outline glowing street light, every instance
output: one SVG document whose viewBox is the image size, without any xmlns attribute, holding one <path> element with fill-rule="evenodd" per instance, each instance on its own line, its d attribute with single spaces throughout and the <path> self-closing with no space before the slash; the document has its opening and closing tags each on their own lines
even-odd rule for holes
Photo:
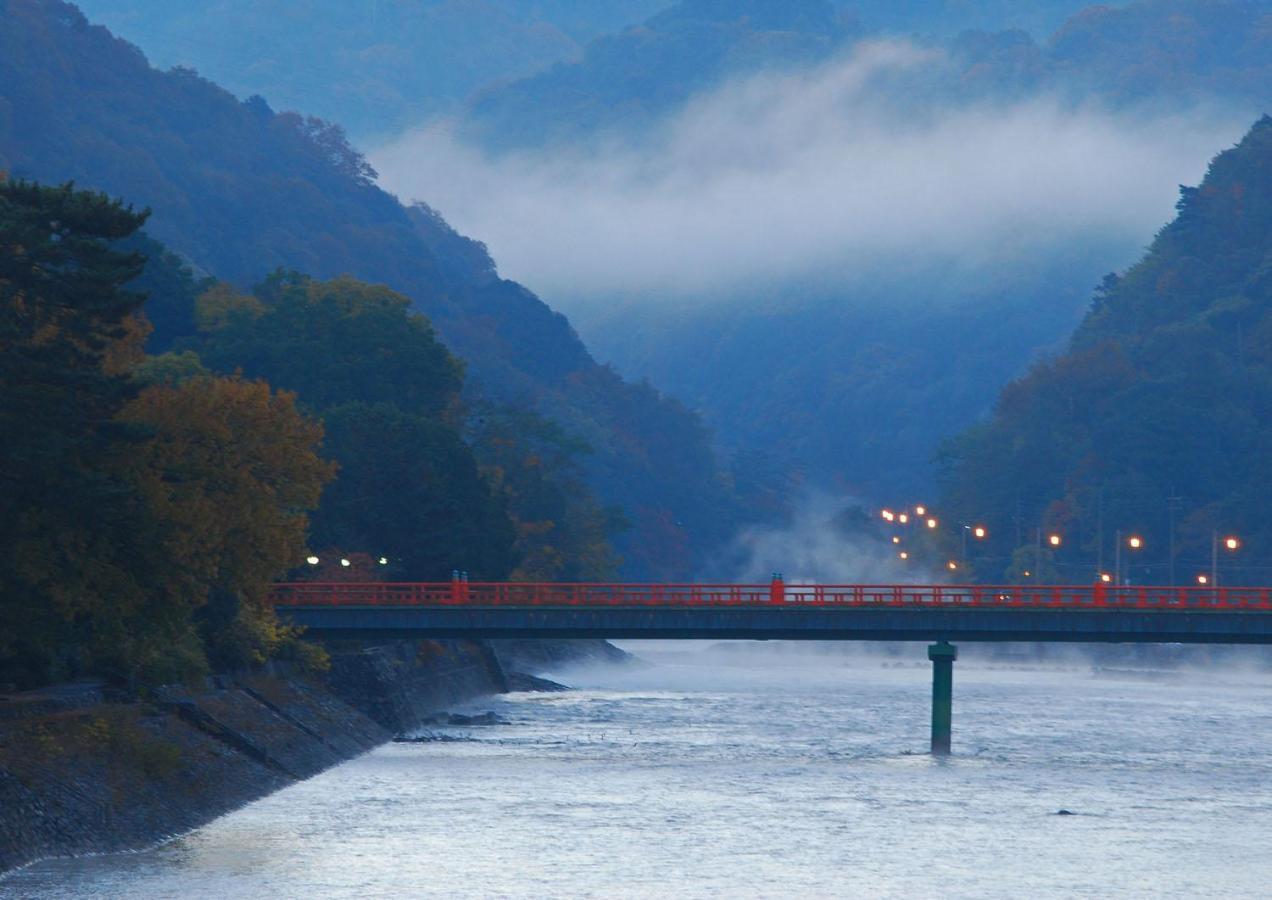
<svg viewBox="0 0 1272 900">
<path fill-rule="evenodd" d="M 921 517 L 925 515 L 927 511 L 925 506 L 921 505 L 917 505 L 914 509 L 915 514 Z"/>
<path fill-rule="evenodd" d="M 987 536 L 987 531 L 985 527 L 981 526 L 977 526 L 972 529 L 973 536 L 978 540 L 983 539 Z"/>
<path fill-rule="evenodd" d="M 935 518 L 928 518 L 926 521 L 927 528 L 932 529 L 936 529 L 938 526 L 938 520 Z"/>
<path fill-rule="evenodd" d="M 1059 547 L 1062 542 L 1061 535 L 1052 533 L 1048 537 L 1048 542 L 1051 547 Z"/>
<path fill-rule="evenodd" d="M 951 559 L 947 564 L 947 568 L 952 571 L 957 570 L 958 566 L 957 562 Z"/>
<path fill-rule="evenodd" d="M 1099 577 L 1100 577 L 1101 582 L 1106 584 L 1111 582 L 1113 580 L 1112 576 L 1108 573 L 1101 573 Z"/>
<path fill-rule="evenodd" d="M 898 555 L 901 560 L 908 560 L 909 556 L 908 552 L 902 550 Z"/>
<path fill-rule="evenodd" d="M 889 521 L 893 521 L 895 518 L 895 514 L 886 508 L 881 511 L 881 516 L 884 520 Z"/>
<path fill-rule="evenodd" d="M 350 560 L 346 558 L 340 558 L 340 565 L 343 567 L 349 567 L 351 564 Z"/>
<path fill-rule="evenodd" d="M 908 514 L 904 513 L 900 513 L 897 517 L 897 521 L 902 524 L 907 524 L 909 520 Z"/>
<path fill-rule="evenodd" d="M 1196 580 L 1199 585 L 1204 586 L 1208 585 L 1210 580 L 1208 576 L 1204 574 L 1198 574 Z"/>
<path fill-rule="evenodd" d="M 1121 586 L 1124 582 L 1122 565 L 1123 531 L 1117 530 L 1115 537 L 1115 580 L 1117 585 Z M 1141 550 L 1144 543 L 1141 537 L 1131 534 L 1126 540 L 1126 546 L 1132 550 Z"/>
<path fill-rule="evenodd" d="M 902 539 L 898 536 L 893 536 L 891 540 L 893 544 L 900 544 Z"/>
<path fill-rule="evenodd" d="M 1218 562 L 1219 536 L 1217 530 L 1212 532 L 1212 561 L 1210 577 L 1210 583 L 1216 587 L 1218 584 Z M 1235 536 L 1229 536 L 1223 539 L 1223 545 L 1231 553 L 1241 548 L 1241 542 L 1239 538 Z"/>
<path fill-rule="evenodd" d="M 315 555 L 311 555 L 306 558 L 306 562 L 310 565 L 318 565 L 320 561 L 319 557 Z"/>
<path fill-rule="evenodd" d="M 378 559 L 378 564 L 383 566 L 388 564 L 388 558 L 383 556 Z"/>
</svg>

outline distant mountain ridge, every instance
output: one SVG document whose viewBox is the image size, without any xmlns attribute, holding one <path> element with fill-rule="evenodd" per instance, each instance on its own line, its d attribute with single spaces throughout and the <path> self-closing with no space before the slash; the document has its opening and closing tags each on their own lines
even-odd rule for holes
<svg viewBox="0 0 1272 900">
<path fill-rule="evenodd" d="M 142 47 L 158 67 L 189 66 L 241 97 L 263 93 L 279 109 L 300 110 L 336 121 L 360 138 L 396 132 L 458 105 L 470 92 L 488 83 L 528 75 L 559 61 L 579 56 L 582 45 L 594 37 L 647 17 L 666 5 L 663 0 L 385 0 L 82 0 L 80 6 L 90 18 Z"/>
</svg>

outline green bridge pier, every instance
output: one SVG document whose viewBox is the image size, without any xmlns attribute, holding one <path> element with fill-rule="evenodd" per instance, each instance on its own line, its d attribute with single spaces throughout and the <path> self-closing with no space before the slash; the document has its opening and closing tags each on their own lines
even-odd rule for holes
<svg viewBox="0 0 1272 900">
<path fill-rule="evenodd" d="M 951 754 L 952 700 L 952 684 L 953 664 L 957 657 L 957 648 L 946 641 L 941 641 L 928 647 L 928 656 L 933 664 L 933 680 L 931 726 L 931 753 L 936 756 L 945 756 Z"/>
</svg>

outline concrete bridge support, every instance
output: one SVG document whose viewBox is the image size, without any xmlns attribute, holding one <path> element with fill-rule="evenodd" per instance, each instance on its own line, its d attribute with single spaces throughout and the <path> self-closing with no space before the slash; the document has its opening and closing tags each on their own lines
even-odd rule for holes
<svg viewBox="0 0 1272 900">
<path fill-rule="evenodd" d="M 933 664 L 933 680 L 931 734 L 931 751 L 933 755 L 943 756 L 951 754 L 952 702 L 952 678 L 953 664 L 957 657 L 957 648 L 946 641 L 941 641 L 928 647 L 928 655 Z"/>
</svg>

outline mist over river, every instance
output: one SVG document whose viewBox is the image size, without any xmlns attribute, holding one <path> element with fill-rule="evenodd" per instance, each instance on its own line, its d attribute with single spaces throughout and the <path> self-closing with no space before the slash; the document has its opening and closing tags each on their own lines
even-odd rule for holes
<svg viewBox="0 0 1272 900">
<path fill-rule="evenodd" d="M 436 730 L 451 740 L 390 745 L 275 794 L 151 852 L 39 863 L 0 881 L 0 896 L 73 898 L 448 897 L 1266 897 L 1272 879 L 1272 672 L 1254 665 L 1166 671 L 1097 668 L 1079 658 L 1049 666 L 995 661 L 968 645 L 955 668 L 954 757 L 940 761 L 926 755 L 931 671 L 922 644 L 908 645 L 896 656 L 807 645 L 661 645 L 627 645 L 651 664 L 558 673 L 578 690 L 560 694 L 515 694 L 477 702 L 469 711 L 492 710 L 509 724 Z"/>
</svg>

